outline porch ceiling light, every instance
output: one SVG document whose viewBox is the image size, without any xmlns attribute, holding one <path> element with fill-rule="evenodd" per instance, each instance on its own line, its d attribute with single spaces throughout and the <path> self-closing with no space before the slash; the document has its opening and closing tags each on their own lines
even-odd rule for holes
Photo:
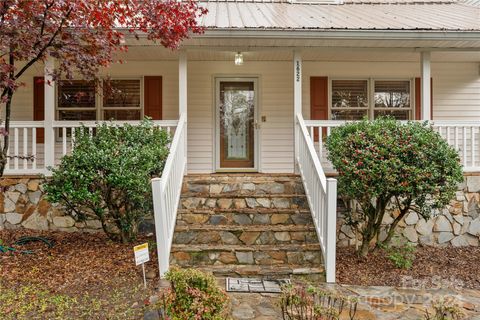
<svg viewBox="0 0 480 320">
<path fill-rule="evenodd" d="M 244 60 L 243 59 L 243 54 L 241 52 L 237 52 L 235 55 L 235 57 L 234 61 L 236 66 L 239 66 L 243 65 Z"/>
</svg>

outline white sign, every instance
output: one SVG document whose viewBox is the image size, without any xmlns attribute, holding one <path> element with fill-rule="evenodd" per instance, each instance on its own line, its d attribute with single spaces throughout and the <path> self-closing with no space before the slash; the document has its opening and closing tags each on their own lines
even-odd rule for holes
<svg viewBox="0 0 480 320">
<path fill-rule="evenodd" d="M 144 263 L 149 261 L 150 260 L 148 247 L 148 243 L 143 243 L 145 244 L 138 245 L 134 247 L 135 262 L 137 266 Z"/>
</svg>

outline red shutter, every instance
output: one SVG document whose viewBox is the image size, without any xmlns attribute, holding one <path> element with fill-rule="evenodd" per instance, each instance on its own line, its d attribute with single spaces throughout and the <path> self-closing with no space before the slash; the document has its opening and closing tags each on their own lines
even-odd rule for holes
<svg viewBox="0 0 480 320">
<path fill-rule="evenodd" d="M 415 120 L 421 120 L 421 78 L 416 77 L 418 78 L 415 78 Z M 431 107 L 430 105 L 431 111 L 431 121 L 433 118 L 433 79 L 431 79 Z"/>
<path fill-rule="evenodd" d="M 328 77 L 310 77 L 310 116 L 311 120 L 328 120 Z M 317 128 L 314 132 L 314 140 L 318 142 L 319 136 Z M 326 131 L 325 128 L 322 132 L 323 136 L 326 136 Z"/>
<path fill-rule="evenodd" d="M 44 105 L 45 107 L 44 100 L 44 86 L 45 86 L 43 77 L 34 77 L 33 82 L 33 117 L 34 121 L 44 121 Z M 44 143 L 44 128 L 40 129 L 37 129 L 36 133 L 37 137 L 37 143 Z"/>
<path fill-rule="evenodd" d="M 150 117 L 154 120 L 162 120 L 162 76 L 145 76 L 144 79 L 144 115 Z"/>
</svg>

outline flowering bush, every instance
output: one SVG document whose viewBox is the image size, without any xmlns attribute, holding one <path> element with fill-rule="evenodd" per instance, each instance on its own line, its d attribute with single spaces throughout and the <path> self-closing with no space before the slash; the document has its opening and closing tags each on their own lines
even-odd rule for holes
<svg viewBox="0 0 480 320">
<path fill-rule="evenodd" d="M 180 269 L 172 268 L 166 275 L 166 279 L 171 282 L 171 289 L 164 295 L 164 307 L 169 319 L 176 320 L 222 320 L 227 318 L 229 300 L 225 292 L 218 287 L 216 280 L 213 276 L 194 269 Z"/>
<path fill-rule="evenodd" d="M 387 207 L 393 207 L 397 212 L 394 220 L 387 228 L 385 243 L 390 241 L 398 224 L 408 212 L 415 211 L 427 220 L 433 210 L 443 208 L 453 197 L 458 185 L 463 179 L 458 153 L 437 133 L 426 123 L 412 122 L 402 123 L 388 116 L 371 121 L 365 120 L 344 125 L 333 130 L 326 143 L 329 154 L 329 159 L 339 173 L 338 182 L 339 195 L 355 200 L 360 209 L 358 213 L 349 212 L 346 221 L 355 228 L 362 237 L 362 244 L 358 252 L 365 257 L 370 249 L 370 243 L 377 239 Z"/>
</svg>

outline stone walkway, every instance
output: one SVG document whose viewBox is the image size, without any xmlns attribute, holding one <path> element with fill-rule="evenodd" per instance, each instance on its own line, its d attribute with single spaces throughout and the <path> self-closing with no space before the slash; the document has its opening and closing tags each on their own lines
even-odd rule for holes
<svg viewBox="0 0 480 320">
<path fill-rule="evenodd" d="M 431 302 L 441 297 L 452 297 L 456 299 L 463 310 L 467 315 L 466 319 L 475 320 L 480 320 L 480 291 L 463 289 L 459 290 L 447 289 L 428 290 L 418 289 L 386 287 L 366 287 L 342 285 L 323 285 L 333 291 L 338 292 L 351 297 L 358 297 L 359 301 L 359 306 L 355 319 L 376 320 L 374 319 L 397 320 L 413 320 L 424 319 L 425 311 L 428 307 L 431 315 Z M 254 319 L 259 320 L 282 319 L 281 310 L 279 304 L 279 294 L 239 293 L 229 293 L 232 301 L 232 315 L 233 319 L 243 320 Z"/>
</svg>

